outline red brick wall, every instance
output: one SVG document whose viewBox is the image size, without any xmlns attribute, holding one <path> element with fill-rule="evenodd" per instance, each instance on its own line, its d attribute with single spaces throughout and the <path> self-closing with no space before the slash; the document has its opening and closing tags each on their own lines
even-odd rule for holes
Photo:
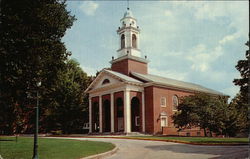
<svg viewBox="0 0 250 159">
<path fill-rule="evenodd" d="M 144 88 L 145 96 L 145 129 L 146 133 L 150 133 L 150 134 L 154 133 L 154 112 L 153 105 L 154 107 L 153 95 L 154 91 L 153 93 L 153 88 L 151 85 L 150 87 L 146 87 Z"/>
<path fill-rule="evenodd" d="M 124 104 L 124 95 L 123 91 L 119 92 L 114 93 L 114 131 L 117 132 L 118 130 L 118 125 L 117 110 L 117 106 L 116 99 L 118 98 L 122 98 Z M 124 122 L 124 117 L 123 119 L 123 124 Z M 123 103 L 123 107 L 124 109 L 124 105 Z M 123 114 L 124 116 L 124 111 Z"/>
<path fill-rule="evenodd" d="M 175 112 L 174 110 L 173 112 L 173 96 L 177 95 L 179 99 L 184 96 L 193 95 L 193 93 L 188 92 L 164 88 L 158 87 L 153 87 L 153 96 L 154 104 L 153 102 L 154 108 L 154 130 L 154 134 L 161 134 L 163 132 L 164 135 L 178 135 L 187 136 L 185 135 L 189 132 L 191 136 L 197 136 L 197 132 L 200 132 L 203 137 L 203 131 L 198 128 L 187 129 L 178 133 L 177 131 L 178 129 L 174 127 L 172 116 Z M 162 131 L 160 116 L 161 112 L 166 112 L 167 114 L 168 122 L 168 126 L 163 128 L 163 129 Z M 165 97 L 166 99 L 166 107 L 162 107 L 160 103 L 161 97 Z"/>
<path fill-rule="evenodd" d="M 122 60 L 112 64 L 111 69 L 111 70 L 122 73 L 128 75 L 131 71 L 134 72 L 145 74 L 149 73 L 148 72 L 147 69 L 147 65 L 148 64 L 137 61 L 129 59 L 126 59 Z"/>
<path fill-rule="evenodd" d="M 155 124 L 154 129 L 154 133 L 161 133 L 162 131 L 160 118 L 160 114 L 161 112 L 165 112 L 167 113 L 168 123 L 168 127 L 174 127 L 173 121 L 171 117 L 174 113 L 173 108 L 173 104 L 172 99 L 174 95 L 177 95 L 180 99 L 180 97 L 190 95 L 191 93 L 180 91 L 173 90 L 164 88 L 156 87 L 154 87 L 154 122 Z M 166 107 L 161 107 L 160 102 L 161 97 L 165 97 L 166 99 Z"/>
</svg>

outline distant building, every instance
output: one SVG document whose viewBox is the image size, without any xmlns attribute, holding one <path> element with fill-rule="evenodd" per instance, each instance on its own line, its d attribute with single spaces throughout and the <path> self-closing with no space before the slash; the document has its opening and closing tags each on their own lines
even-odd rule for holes
<svg viewBox="0 0 250 159">
<path fill-rule="evenodd" d="M 112 133 L 119 132 L 127 133 L 136 132 L 154 134 L 196 136 L 202 135 L 203 131 L 198 128 L 187 129 L 180 132 L 175 128 L 171 117 L 176 111 L 180 97 L 190 95 L 196 92 L 203 92 L 214 95 L 225 96 L 222 93 L 199 85 L 176 80 L 159 76 L 148 74 L 148 61 L 146 57 L 142 59 L 139 42 L 140 40 L 140 29 L 137 24 L 137 20 L 133 17 L 132 12 L 128 9 L 121 20 L 121 25 L 118 29 L 117 32 L 120 38 L 120 47 L 117 51 L 117 59 L 112 58 L 110 69 L 103 69 L 89 86 L 86 91 L 89 95 L 89 133 L 108 132 Z"/>
</svg>

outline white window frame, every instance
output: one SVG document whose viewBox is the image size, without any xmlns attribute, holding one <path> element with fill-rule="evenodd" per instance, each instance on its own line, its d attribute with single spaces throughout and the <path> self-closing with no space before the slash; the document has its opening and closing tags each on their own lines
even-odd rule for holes
<svg viewBox="0 0 250 159">
<path fill-rule="evenodd" d="M 135 126 L 140 126 L 140 116 L 136 116 L 135 119 Z"/>
<path fill-rule="evenodd" d="M 165 103 L 167 102 L 166 97 L 161 97 L 160 99 L 160 103 L 161 107 L 166 107 L 167 104 Z M 162 100 L 164 100 L 164 105 L 162 104 Z"/>
<path fill-rule="evenodd" d="M 168 127 L 168 120 L 167 116 L 161 116 L 160 120 L 161 118 L 160 122 L 161 121 L 161 127 Z M 162 120 L 165 119 L 165 123 L 164 125 Z"/>
</svg>

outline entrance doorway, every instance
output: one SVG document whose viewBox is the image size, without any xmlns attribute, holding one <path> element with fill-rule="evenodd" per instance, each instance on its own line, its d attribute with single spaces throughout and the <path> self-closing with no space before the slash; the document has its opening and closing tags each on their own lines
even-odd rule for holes
<svg viewBox="0 0 250 159">
<path fill-rule="evenodd" d="M 140 102 L 138 98 L 137 97 L 133 97 L 131 101 L 131 120 L 132 132 L 136 132 L 140 131 Z"/>
<path fill-rule="evenodd" d="M 104 120 L 103 124 L 104 123 L 103 127 L 105 128 L 103 128 L 104 132 L 110 132 L 111 130 L 111 114 L 110 110 L 111 112 L 110 106 L 110 102 L 109 100 L 105 100 L 103 103 L 104 113 L 103 112 L 104 116 L 103 118 Z"/>
<path fill-rule="evenodd" d="M 123 99 L 121 98 L 117 98 L 116 101 L 116 105 L 117 109 L 116 107 L 117 113 L 116 111 L 117 119 L 117 131 L 120 132 L 124 131 L 124 115 L 123 111 L 124 113 Z"/>
<path fill-rule="evenodd" d="M 94 102 L 93 104 L 92 111 L 92 131 L 95 132 L 99 132 L 99 106 L 98 102 Z"/>
</svg>

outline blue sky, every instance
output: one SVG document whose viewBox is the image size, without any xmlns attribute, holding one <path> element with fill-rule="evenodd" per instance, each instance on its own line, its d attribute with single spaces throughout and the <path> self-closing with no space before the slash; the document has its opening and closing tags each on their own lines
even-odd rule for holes
<svg viewBox="0 0 250 159">
<path fill-rule="evenodd" d="M 248 39 L 249 27 L 249 14 L 248 1 L 130 1 L 130 8 L 141 30 L 140 41 L 140 46 L 143 56 L 146 55 L 150 61 L 149 66 L 149 73 L 203 85 L 203 86 L 220 91 L 233 97 L 240 90 L 232 82 L 234 78 L 238 78 L 240 73 L 234 68 L 239 59 L 244 59 L 246 48 L 245 43 Z M 112 56 L 116 56 L 116 50 L 118 49 L 119 41 L 116 31 L 120 25 L 120 21 L 127 7 L 127 1 L 67 1 L 67 8 L 77 19 L 71 29 L 68 30 L 63 40 L 68 50 L 72 52 L 72 58 L 76 59 L 81 65 L 84 71 L 93 76 L 97 71 L 105 67 L 110 67 L 109 61 L 111 60 Z"/>
</svg>

